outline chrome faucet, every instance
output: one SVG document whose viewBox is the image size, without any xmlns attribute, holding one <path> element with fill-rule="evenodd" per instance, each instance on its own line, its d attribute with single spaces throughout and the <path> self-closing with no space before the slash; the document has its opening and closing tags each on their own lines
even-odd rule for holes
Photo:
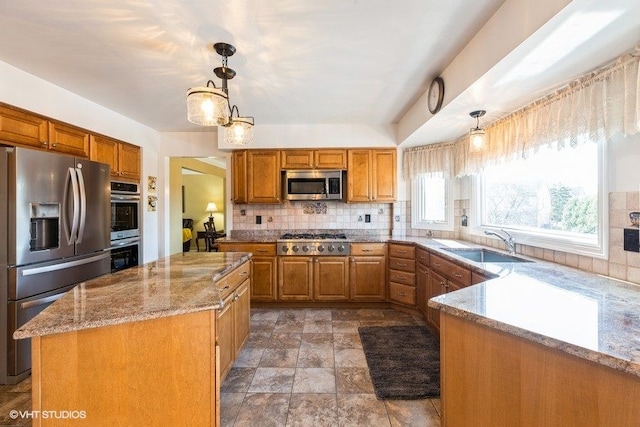
<svg viewBox="0 0 640 427">
<path fill-rule="evenodd" d="M 507 248 L 510 255 L 516 255 L 516 244 L 515 240 L 512 235 L 503 229 L 499 229 L 506 235 L 506 237 L 492 231 L 483 231 L 487 235 L 492 235 L 496 236 L 502 240 L 505 244 Z"/>
</svg>

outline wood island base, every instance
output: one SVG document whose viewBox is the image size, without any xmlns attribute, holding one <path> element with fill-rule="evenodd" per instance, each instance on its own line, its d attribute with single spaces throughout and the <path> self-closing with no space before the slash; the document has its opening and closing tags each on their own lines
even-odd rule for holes
<svg viewBox="0 0 640 427">
<path fill-rule="evenodd" d="M 218 350 L 215 338 L 216 310 L 198 312 L 63 333 L 32 337 L 32 409 L 41 413 L 33 419 L 33 426 L 108 426 L 177 425 L 218 426 L 219 422 Z"/>
</svg>

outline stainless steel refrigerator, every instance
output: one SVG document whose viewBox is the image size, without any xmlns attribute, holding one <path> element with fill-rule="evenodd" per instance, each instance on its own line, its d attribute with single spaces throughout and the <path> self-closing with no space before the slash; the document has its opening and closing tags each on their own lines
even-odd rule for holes
<svg viewBox="0 0 640 427">
<path fill-rule="evenodd" d="M 110 272 L 110 180 L 109 165 L 71 156 L 17 147 L 0 147 L 0 319 L 3 323 L 0 327 L 0 383 L 13 384 L 28 376 L 31 366 L 30 340 L 15 340 L 11 337 L 14 331 L 79 283 Z"/>
</svg>

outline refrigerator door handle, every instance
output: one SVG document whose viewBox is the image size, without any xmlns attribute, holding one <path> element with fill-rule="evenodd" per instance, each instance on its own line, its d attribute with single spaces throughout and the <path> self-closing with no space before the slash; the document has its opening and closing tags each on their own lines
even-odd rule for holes
<svg viewBox="0 0 640 427">
<path fill-rule="evenodd" d="M 102 260 L 106 258 L 110 258 L 110 251 L 105 251 L 101 253 L 101 254 L 87 258 L 84 258 L 79 260 L 66 262 L 47 266 L 31 268 L 22 270 L 22 276 L 27 276 L 50 272 L 54 271 L 63 270 L 72 267 L 91 263 Z"/>
<path fill-rule="evenodd" d="M 42 305 L 53 302 L 59 299 L 63 296 L 65 295 L 65 293 L 61 293 L 59 294 L 54 295 L 47 297 L 45 297 L 21 303 L 20 306 L 21 309 L 26 309 L 40 305 Z"/>
<path fill-rule="evenodd" d="M 79 198 L 78 183 L 77 176 L 75 172 L 75 168 L 69 167 L 69 174 L 73 192 L 73 217 L 71 231 L 70 236 L 68 244 L 76 243 L 78 228 L 79 216 L 79 205 L 80 201 Z"/>
<path fill-rule="evenodd" d="M 82 171 L 80 168 L 76 168 L 78 178 L 80 201 L 80 211 L 79 226 L 77 236 L 76 243 L 81 243 L 85 228 L 86 218 L 87 205 L 86 196 L 85 184 Z"/>
</svg>

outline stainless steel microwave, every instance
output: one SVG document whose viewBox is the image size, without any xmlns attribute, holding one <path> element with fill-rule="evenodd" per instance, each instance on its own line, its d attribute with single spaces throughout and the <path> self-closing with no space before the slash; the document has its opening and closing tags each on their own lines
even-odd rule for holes
<svg viewBox="0 0 640 427">
<path fill-rule="evenodd" d="M 344 193 L 343 188 L 343 179 L 345 172 L 340 170 L 288 170 L 284 172 L 284 197 L 288 200 L 343 200 Z"/>
</svg>

